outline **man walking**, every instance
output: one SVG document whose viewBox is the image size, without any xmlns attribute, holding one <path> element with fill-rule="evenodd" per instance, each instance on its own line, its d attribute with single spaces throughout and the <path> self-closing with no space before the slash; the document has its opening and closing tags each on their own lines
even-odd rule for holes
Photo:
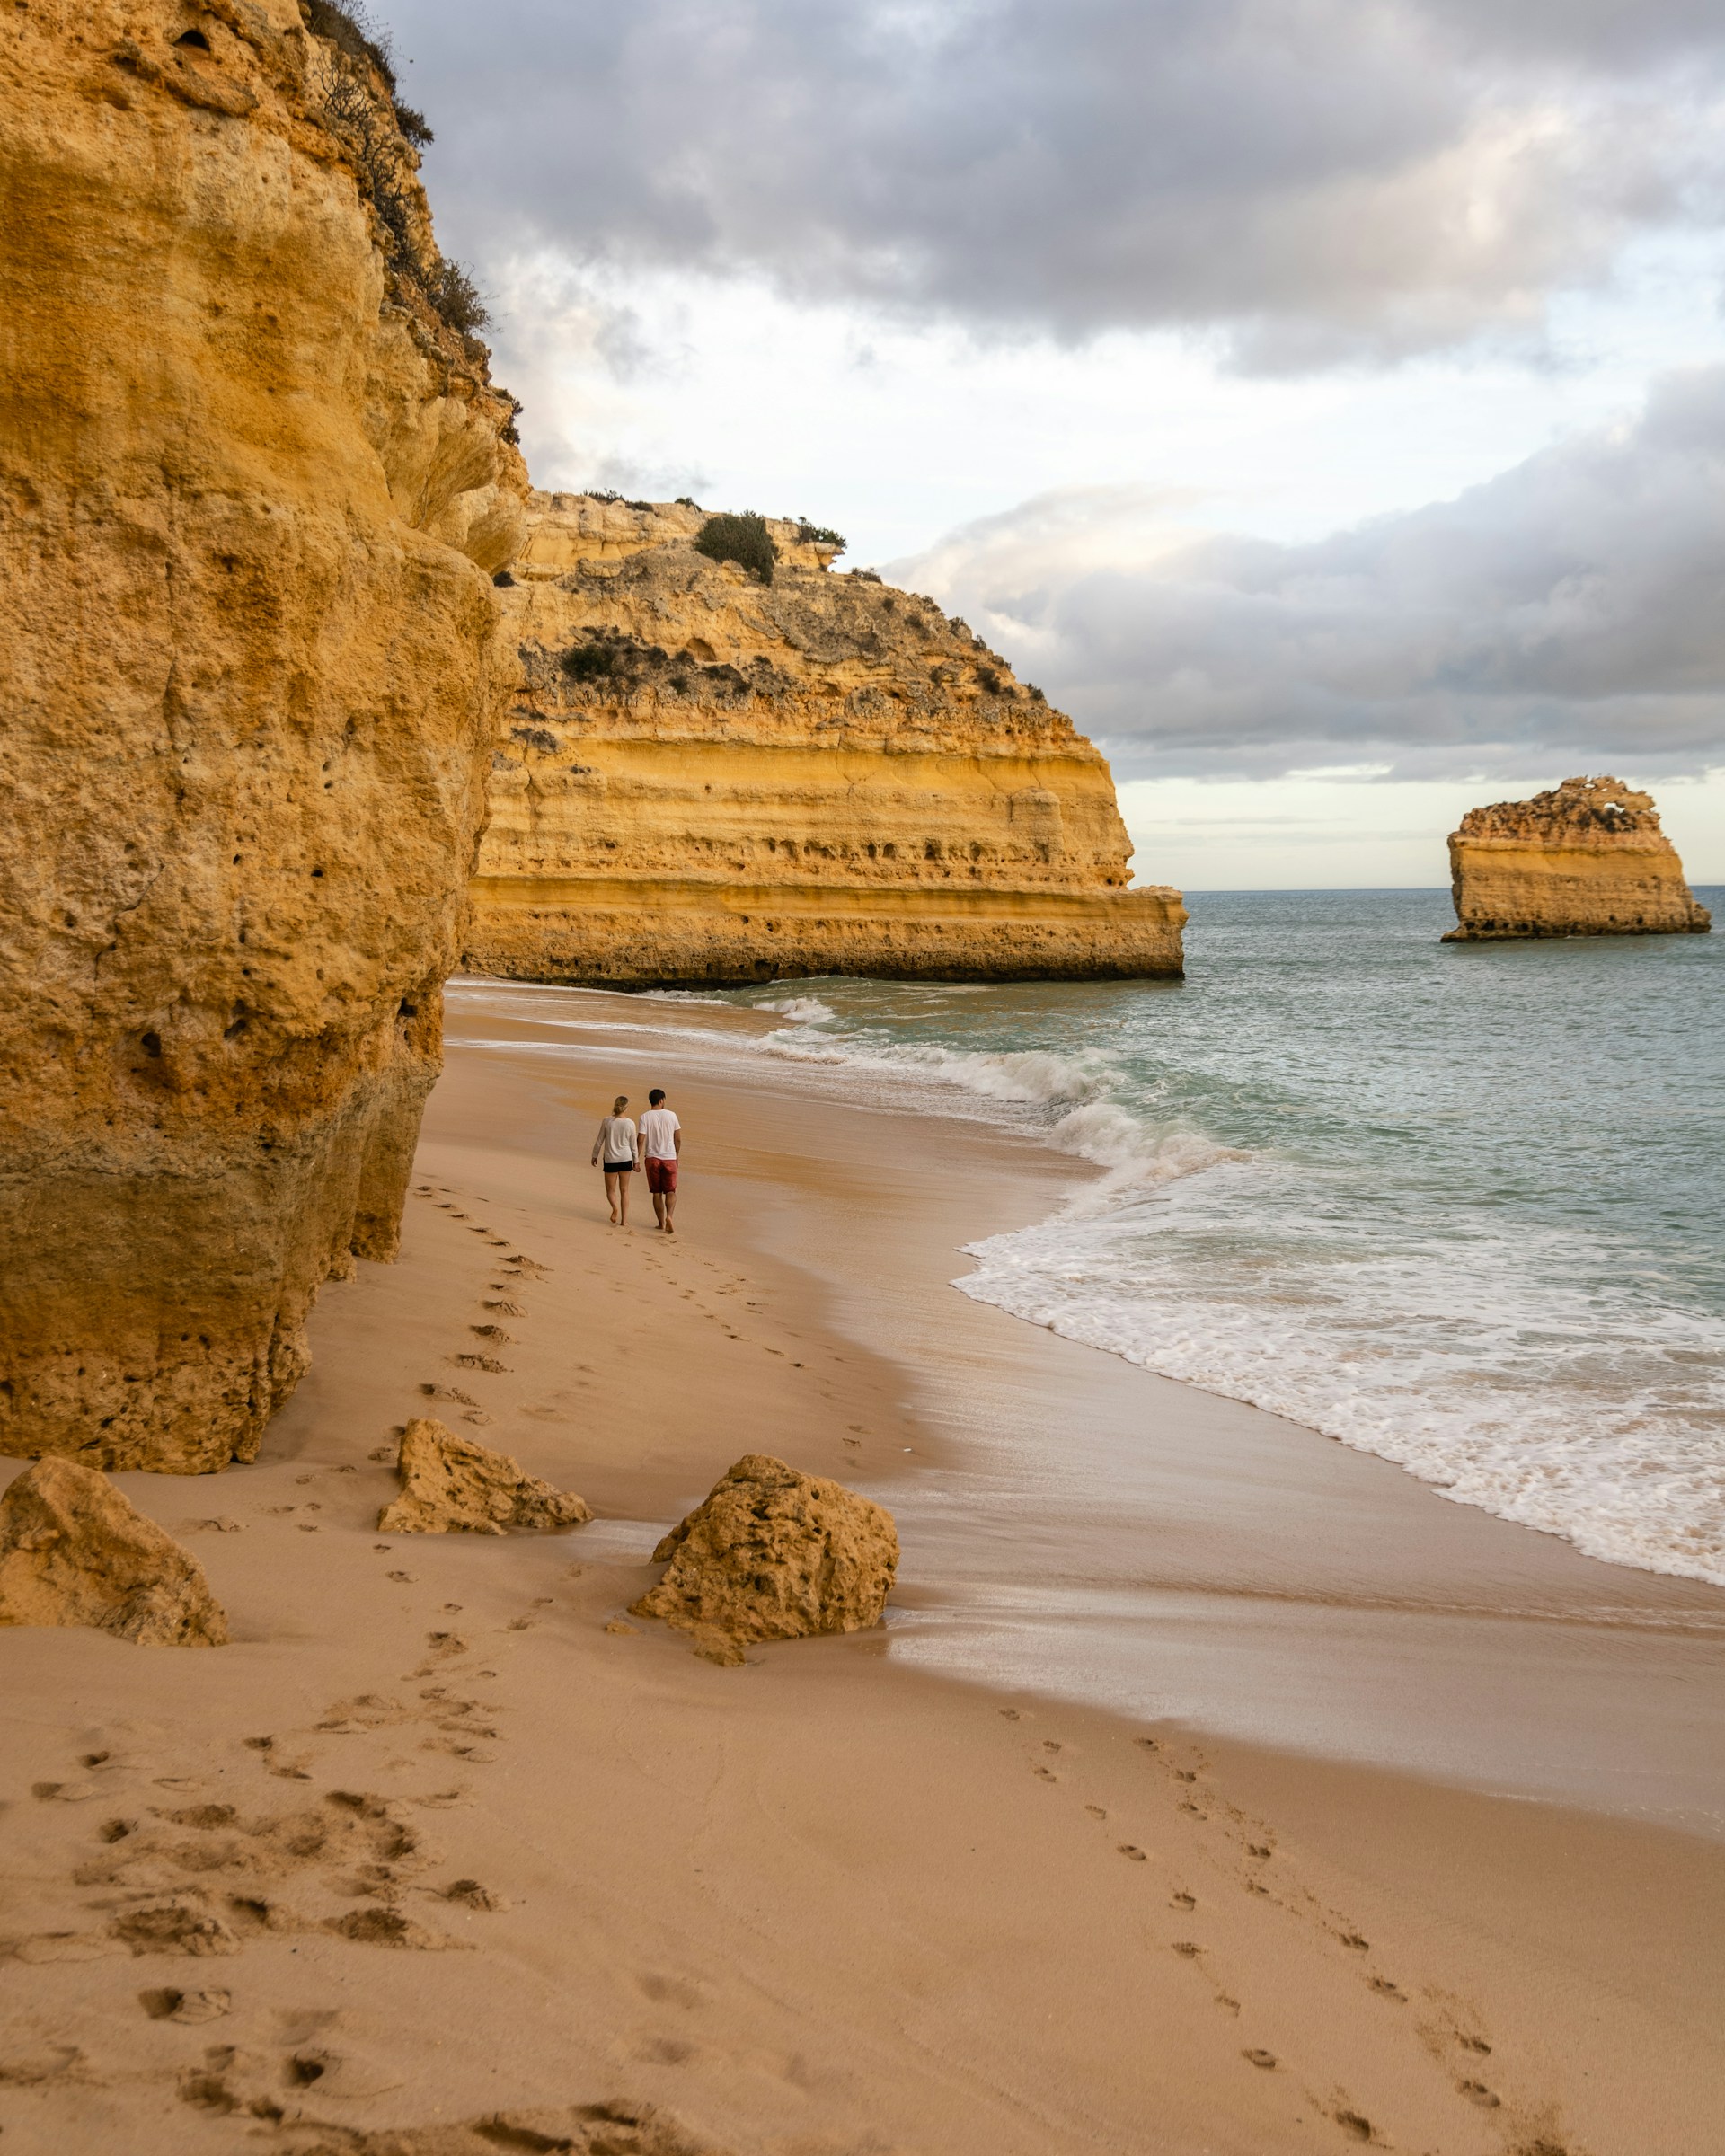
<svg viewBox="0 0 1725 2156">
<path fill-rule="evenodd" d="M 652 1198 L 659 1232 L 674 1234 L 674 1215 L 681 1143 L 681 1128 L 677 1115 L 667 1106 L 664 1089 L 653 1089 L 649 1095 L 649 1108 L 641 1119 L 640 1132 L 649 1192 Z"/>
</svg>

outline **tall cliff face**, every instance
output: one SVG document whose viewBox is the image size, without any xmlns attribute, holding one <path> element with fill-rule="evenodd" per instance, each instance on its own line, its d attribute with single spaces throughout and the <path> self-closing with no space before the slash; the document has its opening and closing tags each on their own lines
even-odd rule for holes
<svg viewBox="0 0 1725 2156">
<path fill-rule="evenodd" d="M 1605 776 L 1571 778 L 1526 801 L 1499 803 L 1469 811 L 1449 840 L 1453 897 L 1459 924 L 1445 941 L 1499 940 L 1560 936 L 1707 932 L 1711 915 L 1692 897 L 1676 849 L 1663 834 L 1651 798 Z"/>
<path fill-rule="evenodd" d="M 386 83 L 358 48 L 311 34 L 294 0 L 31 0 L 0 28 L 0 313 L 7 393 L 0 432 L 0 672 L 7 817 L 0 837 L 0 1452 L 75 1454 L 93 1465 L 193 1471 L 245 1456 L 306 1363 L 302 1323 L 319 1282 L 361 1255 L 391 1255 L 421 1104 L 439 1063 L 439 985 L 455 954 L 500 694 L 490 573 L 518 549 L 525 473 L 504 438 L 512 407 L 486 383 L 483 348 L 453 332 L 432 305 L 441 265 Z"/>
<path fill-rule="evenodd" d="M 467 962 L 481 971 L 526 978 L 621 985 L 739 982 L 827 972 L 965 979 L 1179 974 L 1185 912 L 1173 890 L 1128 888 L 1130 848 L 1103 757 L 998 658 L 929 601 L 825 566 L 836 550 L 805 526 L 770 524 L 779 554 L 770 585 L 695 550 L 699 511 L 535 493 L 506 607 L 525 676 L 493 756 L 491 823 L 481 851 Z"/>
</svg>

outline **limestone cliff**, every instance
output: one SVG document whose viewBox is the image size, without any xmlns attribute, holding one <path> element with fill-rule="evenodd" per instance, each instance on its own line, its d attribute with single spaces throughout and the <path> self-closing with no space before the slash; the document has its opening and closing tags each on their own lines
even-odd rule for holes
<svg viewBox="0 0 1725 2156">
<path fill-rule="evenodd" d="M 523 666 L 523 685 L 497 742 L 466 962 L 480 971 L 526 978 L 623 985 L 722 983 L 832 972 L 965 979 L 1179 974 L 1184 911 L 1173 890 L 1128 888 L 1130 849 L 1105 760 L 998 657 L 930 601 L 827 566 L 837 548 L 810 526 L 769 522 L 777 553 L 770 584 L 695 549 L 706 517 L 689 505 L 649 505 L 535 492 L 504 604 Z"/>
<path fill-rule="evenodd" d="M 1469 811 L 1449 840 L 1454 901 L 1459 924 L 1445 941 L 1498 940 L 1560 936 L 1707 932 L 1711 915 L 1692 897 L 1676 849 L 1663 834 L 1651 798 L 1605 777 L 1574 777 L 1529 800 L 1495 804 Z"/>
<path fill-rule="evenodd" d="M 0 294 L 7 391 L 0 433 L 0 661 L 6 816 L 0 853 L 0 1450 L 75 1454 L 93 1466 L 202 1470 L 246 1455 L 305 1365 L 303 1320 L 323 1277 L 394 1250 L 408 1162 L 440 1050 L 439 985 L 456 953 L 500 691 L 491 574 L 517 551 L 524 483 L 507 396 L 488 385 L 484 347 L 462 331 L 462 280 L 440 261 L 386 72 L 348 18 L 318 1 L 34 0 L 8 12 L 0 45 Z"/>
</svg>

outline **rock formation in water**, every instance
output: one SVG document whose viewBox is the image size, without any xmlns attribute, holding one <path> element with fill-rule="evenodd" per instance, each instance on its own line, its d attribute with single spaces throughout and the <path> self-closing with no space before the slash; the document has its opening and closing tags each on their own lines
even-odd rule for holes
<svg viewBox="0 0 1725 2156">
<path fill-rule="evenodd" d="M 832 971 L 940 978 L 1178 975 L 1185 911 L 1172 889 L 1128 888 L 1130 848 L 1105 760 L 1041 695 L 938 605 L 864 574 L 831 571 L 836 541 L 806 525 L 768 522 L 777 557 L 759 574 L 698 550 L 708 519 L 694 507 L 535 493 L 504 606 L 522 658 L 525 682 L 497 741 L 466 962 L 487 974 L 594 984 L 732 983 Z"/>
<path fill-rule="evenodd" d="M 769 1455 L 748 1455 L 734 1463 L 705 1500 L 658 1544 L 653 1560 L 668 1567 L 660 1582 L 632 1605 L 632 1614 L 659 1618 L 694 1635 L 696 1651 L 722 1663 L 740 1662 L 744 1642 L 864 1630 L 878 1625 L 896 1574 L 899 1547 L 891 1514 L 833 1480 L 804 1475 Z"/>
<path fill-rule="evenodd" d="M 142 1645 L 217 1646 L 228 1640 L 227 1622 L 198 1562 L 143 1514 L 102 1474 L 68 1459 L 42 1458 L 13 1480 L 0 1500 L 0 1625 L 90 1627 Z"/>
<path fill-rule="evenodd" d="M 589 1521 L 593 1515 L 583 1499 L 530 1475 L 509 1457 L 454 1433 L 436 1419 L 415 1418 L 406 1425 L 397 1462 L 402 1492 L 381 1512 L 377 1524 L 380 1532 L 430 1533 L 465 1532 L 492 1534 L 571 1526 Z"/>
<path fill-rule="evenodd" d="M 408 1163 L 440 1051 L 440 985 L 456 953 L 500 693 L 491 575 L 517 551 L 525 485 L 508 396 L 490 386 L 469 285 L 439 257 L 386 74 L 347 16 L 315 1 L 35 0 L 9 13 L 0 69 L 5 412 L 0 422 L 0 663 L 6 815 L 0 839 L 0 1451 L 190 1472 L 252 1455 L 265 1421 L 305 1368 L 304 1317 L 322 1279 L 394 1251 Z"/>
<path fill-rule="evenodd" d="M 1680 858 L 1662 830 L 1651 797 L 1605 777 L 1573 777 L 1526 801 L 1499 803 L 1469 811 L 1449 840 L 1453 897 L 1459 924 L 1445 941 L 1499 940 L 1579 935 L 1705 932 L 1712 926 L 1709 912 L 1695 901 L 1685 879 Z"/>
</svg>

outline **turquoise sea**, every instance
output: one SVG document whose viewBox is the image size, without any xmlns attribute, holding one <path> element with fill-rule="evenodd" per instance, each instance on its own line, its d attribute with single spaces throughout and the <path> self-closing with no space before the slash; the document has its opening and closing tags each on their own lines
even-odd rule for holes
<svg viewBox="0 0 1725 2156">
<path fill-rule="evenodd" d="M 1402 1465 L 1457 1501 L 1563 1536 L 1597 1558 L 1725 1583 L 1725 935 L 1445 946 L 1446 891 L 1194 895 L 1185 982 L 954 987 L 823 979 L 737 992 L 718 1000 L 774 1011 L 784 1022 L 757 1047 L 856 1088 L 1013 1127 L 1027 1139 L 1093 1165 L 1049 1219 L 974 1246 L 964 1293 L 1174 1378 L 1274 1409 Z M 1698 893 L 1724 921 L 1725 892 Z"/>
</svg>

